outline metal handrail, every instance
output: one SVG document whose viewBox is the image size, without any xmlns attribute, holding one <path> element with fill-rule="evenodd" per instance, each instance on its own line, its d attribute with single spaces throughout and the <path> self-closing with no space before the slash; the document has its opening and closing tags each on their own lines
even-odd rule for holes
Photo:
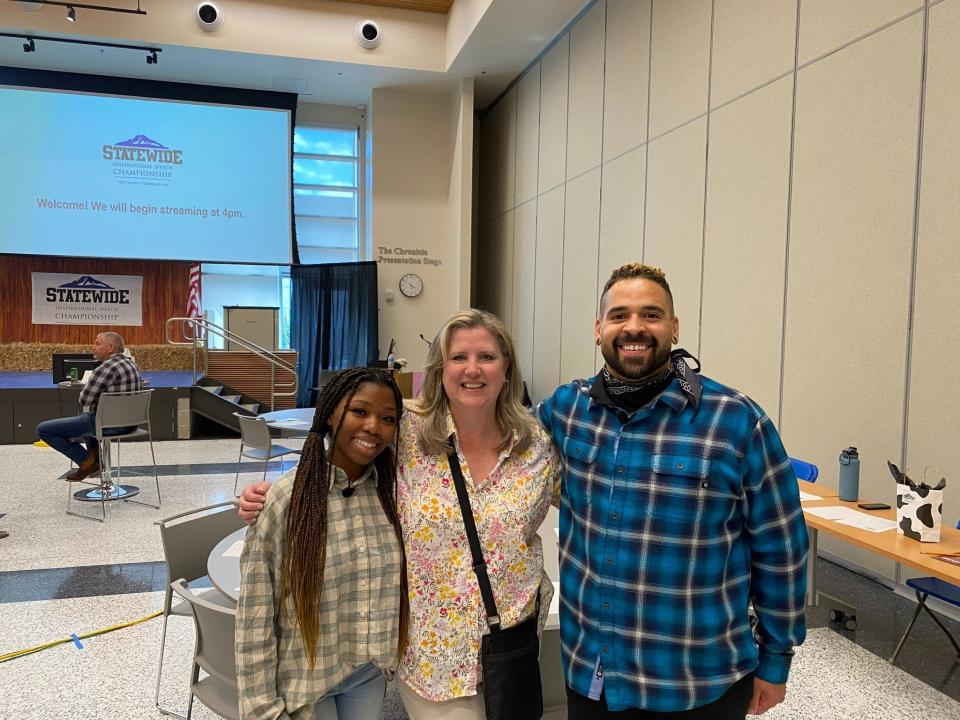
<svg viewBox="0 0 960 720">
<path fill-rule="evenodd" d="M 271 398 L 270 403 L 271 411 L 275 410 L 275 397 L 296 397 L 298 388 L 298 379 L 295 368 L 282 360 L 277 354 L 209 321 L 204 314 L 201 318 L 177 317 L 167 318 L 165 329 L 165 338 L 168 345 L 192 345 L 192 358 L 193 362 L 192 377 L 193 384 L 197 383 L 197 349 L 202 346 L 203 354 L 203 373 L 207 375 L 207 355 L 209 351 L 209 333 L 213 334 L 231 342 L 267 361 L 271 367 Z M 278 382 L 276 376 L 277 368 L 290 374 L 293 382 Z M 186 340 L 175 340 L 171 335 L 171 331 L 179 323 L 180 336 Z M 277 388 L 290 388 L 290 391 L 281 391 Z"/>
</svg>

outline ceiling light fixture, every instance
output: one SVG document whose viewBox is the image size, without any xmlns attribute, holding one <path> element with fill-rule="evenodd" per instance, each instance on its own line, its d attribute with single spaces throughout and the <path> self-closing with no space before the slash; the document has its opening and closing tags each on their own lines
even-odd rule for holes
<svg viewBox="0 0 960 720">
<path fill-rule="evenodd" d="M 32 0 L 29 6 L 25 7 L 22 6 L 24 10 L 35 10 L 37 5 L 49 5 L 63 7 L 67 8 L 67 21 L 74 22 L 76 18 L 76 9 L 83 9 L 139 15 L 146 15 L 146 12 L 140 8 L 140 0 L 137 0 L 136 8 L 128 8 L 71 2 L 66 2 L 59 0 Z M 18 0 L 8 0 L 15 3 Z"/>
<path fill-rule="evenodd" d="M 132 50 L 148 53 L 147 60 L 148 64 L 156 65 L 158 61 L 158 53 L 164 52 L 162 48 L 156 47 L 104 42 L 99 42 L 70 38 L 0 32 L 0 37 L 18 38 L 24 41 L 23 48 L 24 52 L 36 52 L 35 41 L 41 41 L 83 45 L 104 48 L 112 48 Z"/>
</svg>

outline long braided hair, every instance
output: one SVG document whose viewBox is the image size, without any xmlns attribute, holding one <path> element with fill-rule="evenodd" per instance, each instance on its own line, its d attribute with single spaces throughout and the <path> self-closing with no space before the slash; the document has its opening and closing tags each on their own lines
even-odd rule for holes
<svg viewBox="0 0 960 720">
<path fill-rule="evenodd" d="M 397 408 L 397 423 L 393 441 L 396 447 L 403 404 L 401 394 L 391 374 L 381 369 L 354 367 L 335 374 L 320 392 L 311 430 L 304 444 L 293 487 L 287 519 L 287 540 L 280 586 L 281 603 L 290 595 L 311 668 L 315 665 L 318 630 L 318 607 L 323 581 L 327 532 L 327 500 L 333 477 L 331 458 L 346 412 L 342 413 L 336 429 L 330 425 L 332 415 L 342 400 L 346 409 L 361 385 L 367 382 L 392 389 Z M 386 448 L 376 456 L 373 462 L 377 472 L 377 493 L 384 513 L 395 529 L 402 550 L 402 537 L 396 503 L 396 468 L 393 448 Z M 399 651 L 405 646 L 407 622 L 406 563 L 404 558 L 401 579 L 401 606 Z M 325 447 L 324 439 L 327 434 L 332 435 L 329 454 Z"/>
</svg>

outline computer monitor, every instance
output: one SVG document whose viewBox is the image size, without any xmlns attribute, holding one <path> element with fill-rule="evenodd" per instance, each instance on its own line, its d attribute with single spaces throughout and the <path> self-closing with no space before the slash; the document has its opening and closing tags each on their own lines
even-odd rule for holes
<svg viewBox="0 0 960 720">
<path fill-rule="evenodd" d="M 54 384 L 70 380 L 71 369 L 76 367 L 78 379 L 82 377 L 85 371 L 94 369 L 102 363 L 95 359 L 92 354 L 72 353 L 54 353 L 52 356 L 52 376 Z"/>
</svg>

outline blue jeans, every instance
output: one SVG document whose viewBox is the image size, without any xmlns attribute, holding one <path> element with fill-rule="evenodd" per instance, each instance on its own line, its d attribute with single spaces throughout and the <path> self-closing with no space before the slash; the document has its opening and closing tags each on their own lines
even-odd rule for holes
<svg viewBox="0 0 960 720">
<path fill-rule="evenodd" d="M 96 450 L 98 445 L 95 435 L 95 416 L 90 413 L 81 413 L 76 416 L 45 421 L 40 423 L 37 427 L 37 435 L 49 446 L 66 456 L 79 466 L 87 459 L 88 455 Z M 133 431 L 136 426 L 105 429 L 103 433 L 106 436 L 124 434 Z M 86 448 L 79 442 L 74 439 L 82 439 L 85 444 Z"/>
<path fill-rule="evenodd" d="M 386 681 L 383 671 L 371 662 L 356 669 L 318 702 L 315 707 L 315 720 L 377 720 L 382 709 L 386 690 Z"/>
<path fill-rule="evenodd" d="M 69 458 L 79 466 L 97 446 L 97 442 L 94 436 L 95 432 L 95 420 L 94 415 L 87 413 L 81 413 L 77 416 L 43 421 L 37 427 L 37 434 L 46 444 Z M 73 438 L 82 438 L 86 444 L 85 448 Z"/>
</svg>

